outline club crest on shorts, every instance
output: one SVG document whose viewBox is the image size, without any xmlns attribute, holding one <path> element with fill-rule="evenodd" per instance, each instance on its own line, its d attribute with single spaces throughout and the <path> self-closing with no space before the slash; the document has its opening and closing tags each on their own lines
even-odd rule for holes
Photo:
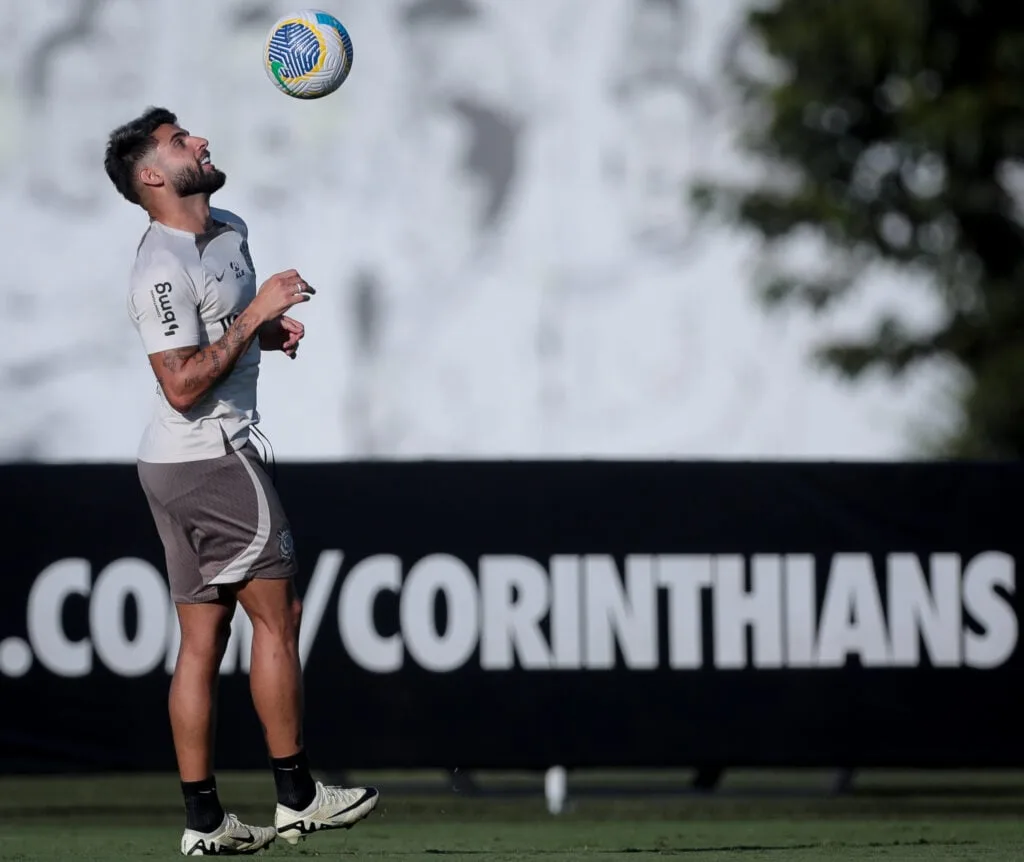
<svg viewBox="0 0 1024 862">
<path fill-rule="evenodd" d="M 292 534 L 290 530 L 286 528 L 278 530 L 277 535 L 280 555 L 282 559 L 291 560 L 294 555 L 294 543 Z"/>
</svg>

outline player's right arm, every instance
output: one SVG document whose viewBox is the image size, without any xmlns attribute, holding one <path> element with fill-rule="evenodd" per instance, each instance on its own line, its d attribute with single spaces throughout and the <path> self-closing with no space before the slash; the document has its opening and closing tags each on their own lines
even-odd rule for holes
<svg viewBox="0 0 1024 862">
<path fill-rule="evenodd" d="M 228 328 L 219 340 L 206 346 L 200 346 L 198 300 L 186 272 L 172 268 L 153 274 L 132 294 L 136 321 L 153 370 L 169 404 L 180 412 L 188 412 L 219 382 L 225 378 L 256 337 L 264 324 L 279 317 L 294 305 L 308 300 L 314 291 L 294 269 L 276 274 L 264 283 L 253 300 Z"/>
</svg>

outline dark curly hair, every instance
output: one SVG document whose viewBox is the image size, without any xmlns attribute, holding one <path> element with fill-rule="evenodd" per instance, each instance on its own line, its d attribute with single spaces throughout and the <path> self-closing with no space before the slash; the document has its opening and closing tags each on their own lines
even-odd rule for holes
<svg viewBox="0 0 1024 862">
<path fill-rule="evenodd" d="M 177 125 L 177 118 L 175 114 L 164 108 L 150 107 L 142 115 L 115 129 L 109 136 L 104 163 L 107 174 L 116 188 L 124 198 L 135 204 L 141 205 L 141 199 L 134 181 L 138 164 L 156 145 L 154 133 L 159 126 L 166 124 Z"/>
</svg>

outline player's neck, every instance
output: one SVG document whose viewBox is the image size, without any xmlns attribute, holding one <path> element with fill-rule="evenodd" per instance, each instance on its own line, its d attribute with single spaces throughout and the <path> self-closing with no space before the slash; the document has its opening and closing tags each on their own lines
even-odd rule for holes
<svg viewBox="0 0 1024 862">
<path fill-rule="evenodd" d="M 153 211 L 150 216 L 156 221 L 170 228 L 199 235 L 209 229 L 211 221 L 209 199 L 207 195 L 194 195 L 186 198 L 177 198 L 169 205 Z"/>
</svg>

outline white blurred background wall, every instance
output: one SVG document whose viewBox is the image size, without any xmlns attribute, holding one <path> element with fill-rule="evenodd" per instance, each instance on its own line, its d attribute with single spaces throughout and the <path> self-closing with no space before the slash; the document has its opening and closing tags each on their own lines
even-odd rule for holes
<svg viewBox="0 0 1024 862">
<path fill-rule="evenodd" d="M 0 75 L 0 225 L 3 231 L 0 461 L 130 461 L 151 408 L 155 382 L 125 309 L 127 274 L 147 217 L 116 195 L 102 168 L 103 147 L 109 130 L 154 103 L 176 111 L 183 126 L 206 137 L 229 182 L 213 201 L 247 220 L 259 278 L 295 266 L 320 292 L 298 311 L 308 333 L 297 362 L 265 355 L 261 380 L 260 413 L 278 459 L 469 457 L 912 458 L 919 430 L 942 420 L 949 377 L 932 367 L 898 383 L 876 376 L 851 385 L 809 363 L 812 345 L 832 332 L 864 326 L 873 310 L 915 297 L 891 274 L 877 273 L 856 305 L 827 320 L 765 313 L 752 292 L 757 247 L 750 236 L 697 220 L 686 202 L 686 185 L 698 176 L 740 177 L 755 169 L 735 151 L 736 116 L 717 72 L 744 5 L 735 0 L 322 0 L 349 27 L 355 46 L 354 71 L 342 90 L 325 100 L 302 103 L 274 90 L 260 64 L 264 36 L 273 19 L 303 4 L 245 0 L 0 0 L 7 54 Z M 915 311 L 923 320 L 936 313 L 923 292 Z"/>
</svg>

